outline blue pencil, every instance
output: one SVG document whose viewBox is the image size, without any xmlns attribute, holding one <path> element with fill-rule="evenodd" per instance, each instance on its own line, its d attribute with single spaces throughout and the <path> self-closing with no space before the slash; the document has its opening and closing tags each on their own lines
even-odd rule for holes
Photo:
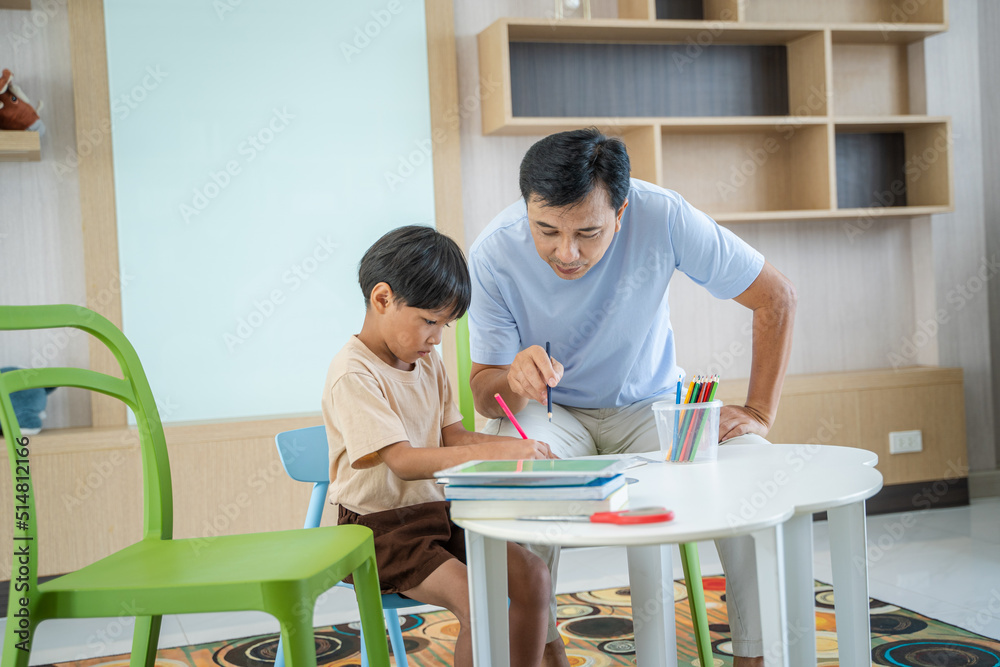
<svg viewBox="0 0 1000 667">
<path fill-rule="evenodd" d="M 681 402 L 683 374 L 679 374 L 676 391 L 676 404 L 680 406 Z M 679 409 L 675 414 L 675 432 L 673 449 L 676 449 L 676 443 L 679 437 L 679 429 L 680 423 L 679 421 L 680 413 Z M 673 459 L 673 451 L 671 451 L 671 456 Z"/>
<path fill-rule="evenodd" d="M 552 418 L 552 387 L 547 385 L 546 393 L 547 401 L 547 406 L 548 420 L 551 424 Z M 551 363 L 550 348 L 550 344 L 547 340 L 545 347 L 546 354 Z"/>
</svg>

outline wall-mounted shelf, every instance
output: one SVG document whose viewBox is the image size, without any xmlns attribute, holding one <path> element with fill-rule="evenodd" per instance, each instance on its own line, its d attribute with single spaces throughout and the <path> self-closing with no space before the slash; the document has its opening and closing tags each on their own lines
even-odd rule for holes
<svg viewBox="0 0 1000 667">
<path fill-rule="evenodd" d="M 483 133 L 489 135 L 542 135 L 591 125 L 624 139 L 630 152 L 633 176 L 673 189 L 720 222 L 910 216 L 952 211 L 950 119 L 915 115 L 909 87 L 910 57 L 907 45 L 947 29 L 944 0 L 926 0 L 912 15 L 902 16 L 889 0 L 852 0 L 838 4 L 796 0 L 619 0 L 620 20 L 553 20 L 500 18 L 478 36 L 481 80 L 500 81 L 499 91 L 482 99 Z M 694 16 L 700 14 L 705 20 L 661 18 L 665 16 Z"/>
<path fill-rule="evenodd" d="M 40 161 L 40 136 L 38 132 L 16 131 L 0 131 L 0 162 L 11 162 Z"/>
<path fill-rule="evenodd" d="M 815 0 L 618 0 L 619 18 L 644 19 L 686 19 L 748 23 L 759 22 L 769 24 L 805 23 L 816 22 L 846 30 L 853 26 L 869 24 L 884 24 L 889 29 L 895 26 L 911 28 L 926 25 L 946 25 L 946 0 L 923 0 L 905 3 L 894 0 L 841 0 L 837 2 L 819 2 Z"/>
<path fill-rule="evenodd" d="M 31 10 L 31 0 L 0 0 L 0 9 L 27 10 Z"/>
</svg>

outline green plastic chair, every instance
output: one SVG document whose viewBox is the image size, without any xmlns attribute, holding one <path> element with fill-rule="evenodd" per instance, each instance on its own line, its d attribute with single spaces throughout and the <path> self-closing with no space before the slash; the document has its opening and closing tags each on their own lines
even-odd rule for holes
<svg viewBox="0 0 1000 667">
<path fill-rule="evenodd" d="M 163 614 L 256 610 L 272 614 L 279 620 L 286 662 L 291 667 L 316 667 L 316 658 L 312 620 L 316 597 L 349 574 L 353 574 L 370 665 L 389 666 L 372 532 L 361 526 L 342 526 L 207 538 L 172 539 L 172 490 L 167 450 L 161 423 L 148 382 L 132 345 L 111 322 L 89 309 L 71 305 L 0 306 L 0 331 L 70 327 L 90 333 L 107 345 L 120 364 L 124 379 L 77 367 L 16 370 L 0 374 L 0 421 L 7 446 L 13 484 L 14 517 L 12 578 L 2 659 L 2 667 L 27 667 L 34 630 L 41 621 L 54 618 L 118 617 L 126 604 L 145 613 L 135 621 L 131 667 L 153 667 Z M 144 529 L 141 541 L 76 571 L 40 584 L 37 578 L 38 549 L 37 516 L 33 495 L 32 444 L 21 437 L 9 394 L 25 389 L 67 385 L 92 390 L 123 400 L 135 414 L 140 440 L 144 494 Z"/>
<path fill-rule="evenodd" d="M 710 667 L 714 664 L 708 620 L 697 544 L 693 543 L 679 544 L 680 553 L 700 664 L 704 667 Z M 471 357 L 468 324 L 468 314 L 457 321 L 456 330 L 456 343 L 458 366 L 459 405 L 463 418 L 463 424 L 467 430 L 475 430 L 475 416 L 474 399 L 471 387 Z"/>
</svg>

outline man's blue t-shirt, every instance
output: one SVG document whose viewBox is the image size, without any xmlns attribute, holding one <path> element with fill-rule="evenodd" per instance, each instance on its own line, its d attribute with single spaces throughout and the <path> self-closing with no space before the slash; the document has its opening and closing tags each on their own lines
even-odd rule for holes
<svg viewBox="0 0 1000 667">
<path fill-rule="evenodd" d="M 669 280 L 677 268 L 720 300 L 738 296 L 755 280 L 764 265 L 764 256 L 674 192 L 633 178 L 620 228 L 602 259 L 578 280 L 563 280 L 536 252 L 523 199 L 503 210 L 479 236 L 470 249 L 472 301 L 469 313 L 472 362 L 488 365 L 508 365 L 522 349 L 551 342 L 551 355 L 564 365 L 564 376 L 553 392 L 553 403 L 582 408 L 619 407 L 675 390 L 679 372 L 667 300 Z"/>
</svg>

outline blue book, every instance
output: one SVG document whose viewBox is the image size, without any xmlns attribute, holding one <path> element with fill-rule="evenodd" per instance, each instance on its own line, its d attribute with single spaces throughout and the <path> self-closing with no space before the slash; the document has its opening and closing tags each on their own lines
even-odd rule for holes
<svg viewBox="0 0 1000 667">
<path fill-rule="evenodd" d="M 587 483 L 574 485 L 542 486 L 461 485 L 447 484 L 444 489 L 446 500 L 518 500 L 539 501 L 562 500 L 603 500 L 616 490 L 625 485 L 626 479 L 621 473 L 611 477 L 597 478 Z"/>
</svg>

